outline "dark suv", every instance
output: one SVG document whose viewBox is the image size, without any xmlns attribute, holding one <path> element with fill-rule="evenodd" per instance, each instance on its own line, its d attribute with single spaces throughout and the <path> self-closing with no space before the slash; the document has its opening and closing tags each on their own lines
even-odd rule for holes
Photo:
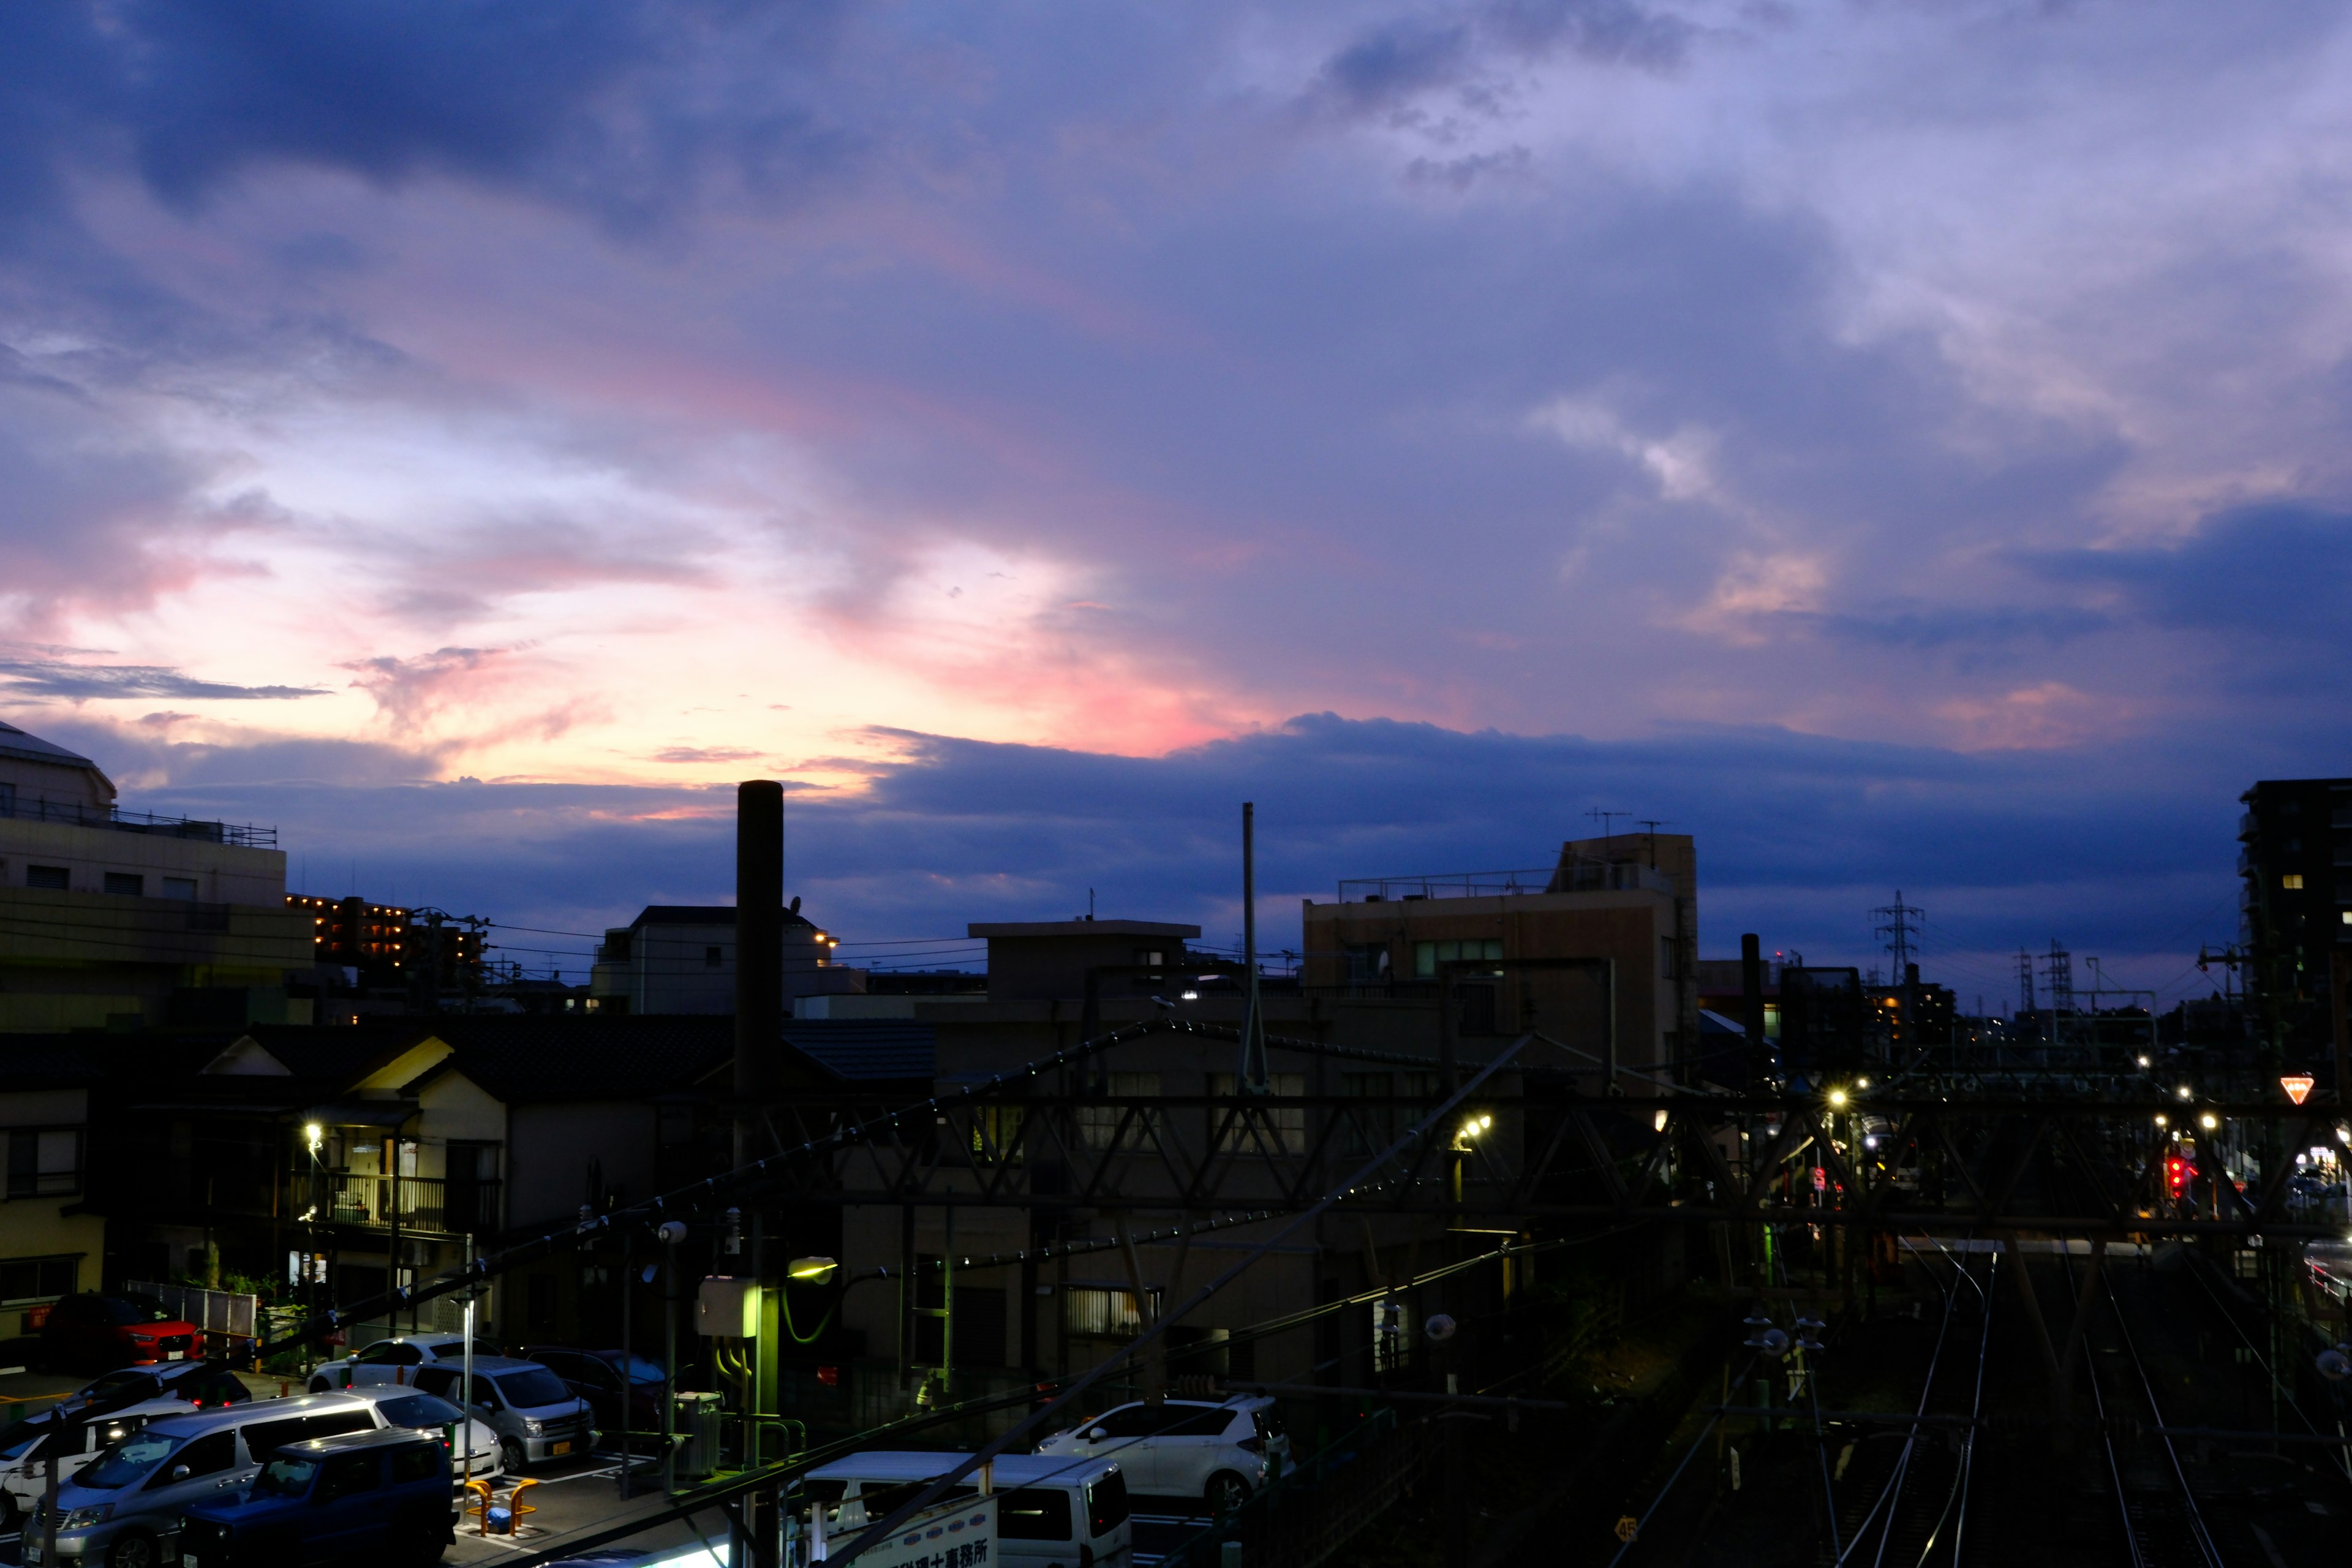
<svg viewBox="0 0 2352 1568">
<path fill-rule="evenodd" d="M 438 1562 L 456 1534 L 446 1450 L 439 1441 L 407 1429 L 387 1429 L 308 1440 L 276 1449 L 241 1500 L 234 1496 L 194 1505 L 184 1515 L 178 1544 L 185 1568 L 278 1568 L 379 1557 L 398 1568 L 419 1568 Z"/>
</svg>

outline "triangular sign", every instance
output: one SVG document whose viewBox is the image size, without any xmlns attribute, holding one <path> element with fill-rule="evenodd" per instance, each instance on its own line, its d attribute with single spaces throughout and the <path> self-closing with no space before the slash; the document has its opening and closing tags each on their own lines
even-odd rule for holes
<svg viewBox="0 0 2352 1568">
<path fill-rule="evenodd" d="M 2308 1074 L 2290 1074 L 2282 1076 L 2279 1081 L 2294 1104 L 2300 1107 L 2316 1084 L 2315 1078 Z"/>
</svg>

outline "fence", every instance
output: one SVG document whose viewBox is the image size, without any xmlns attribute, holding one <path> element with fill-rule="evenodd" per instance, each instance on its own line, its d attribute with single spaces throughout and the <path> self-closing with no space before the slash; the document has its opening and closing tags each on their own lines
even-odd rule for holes
<svg viewBox="0 0 2352 1568">
<path fill-rule="evenodd" d="M 211 1335 L 255 1340 L 260 1306 L 257 1296 L 182 1285 L 131 1280 L 124 1284 L 126 1291 L 153 1296 L 173 1315 Z"/>
</svg>

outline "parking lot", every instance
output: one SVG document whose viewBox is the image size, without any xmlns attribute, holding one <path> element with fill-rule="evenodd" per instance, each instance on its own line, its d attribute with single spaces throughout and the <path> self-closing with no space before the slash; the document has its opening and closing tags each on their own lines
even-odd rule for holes
<svg viewBox="0 0 2352 1568">
<path fill-rule="evenodd" d="M 658 1468 L 641 1459 L 630 1499 L 622 1499 L 619 1455 L 602 1453 L 536 1466 L 520 1500 L 531 1508 L 513 1535 L 483 1535 L 474 1519 L 465 1519 L 445 1562 L 464 1564 L 499 1563 L 590 1535 L 614 1524 L 664 1511 Z M 1211 1522 L 1197 1506 L 1172 1499 L 1139 1497 L 1134 1500 L 1135 1560 L 1139 1568 L 1150 1568 L 1172 1548 Z M 88 1377 L 19 1371 L 0 1372 L 0 1423 L 45 1407 L 48 1401 L 82 1387 Z M 715 1509 L 694 1521 L 667 1522 L 627 1540 L 628 1548 L 651 1551 L 681 1550 L 702 1544 L 723 1547 L 725 1522 Z M 257 1399 L 299 1389 L 276 1377 L 239 1374 Z M 0 1533 L 0 1565 L 21 1563 L 20 1537 Z"/>
</svg>

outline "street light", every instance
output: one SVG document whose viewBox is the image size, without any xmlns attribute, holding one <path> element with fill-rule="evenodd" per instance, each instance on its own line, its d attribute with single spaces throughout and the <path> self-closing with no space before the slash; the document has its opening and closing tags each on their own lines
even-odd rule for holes
<svg viewBox="0 0 2352 1568">
<path fill-rule="evenodd" d="M 1843 1109 L 1847 1102 L 1847 1096 L 1843 1089 L 1832 1089 L 1828 1095 L 1828 1103 L 1834 1109 Z"/>
<path fill-rule="evenodd" d="M 2218 1119 L 2213 1113 L 2208 1112 L 2200 1117 L 2200 1125 L 2208 1131 L 2218 1128 Z"/>
</svg>

